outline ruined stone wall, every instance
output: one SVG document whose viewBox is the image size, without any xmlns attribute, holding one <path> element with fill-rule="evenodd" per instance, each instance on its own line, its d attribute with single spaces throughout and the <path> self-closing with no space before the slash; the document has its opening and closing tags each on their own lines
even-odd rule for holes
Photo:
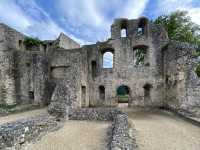
<svg viewBox="0 0 200 150">
<path fill-rule="evenodd" d="M 75 97 L 74 107 L 81 107 L 81 106 L 85 107 L 89 105 L 89 98 L 88 90 L 89 90 L 87 82 L 87 69 L 86 52 L 81 49 L 74 49 L 71 51 L 70 51 L 63 49 L 56 49 L 53 54 L 51 58 L 50 69 L 50 74 L 51 80 L 56 87 L 57 83 L 65 79 L 68 80 L 70 86 L 72 84 L 75 91 L 76 99 Z M 82 89 L 83 85 L 85 88 L 85 94 L 83 99 L 82 94 Z"/>
<path fill-rule="evenodd" d="M 19 42 L 24 36 L 20 33 L 11 28 L 4 24 L 0 24 L 0 64 L 1 62 L 0 69 L 0 93 L 1 97 L 0 100 L 0 104 L 5 105 L 15 105 L 16 103 L 16 94 L 15 81 L 15 77 L 14 58 L 14 54 L 13 49 L 19 49 Z"/>
<path fill-rule="evenodd" d="M 0 26 L 0 50 L 8 50 L 19 49 L 21 48 L 21 44 L 25 36 L 19 32 L 13 29 L 6 25 L 1 23 Z"/>
<path fill-rule="evenodd" d="M 47 92 L 48 74 L 48 60 L 45 56 L 45 55 L 39 52 L 31 52 L 19 51 L 15 51 L 15 79 L 16 94 L 17 100 L 17 104 L 27 104 L 44 105 L 49 102 L 48 101 L 47 96 Z"/>
<path fill-rule="evenodd" d="M 14 55 L 12 51 L 0 51 L 0 94 L 1 96 L 0 100 L 0 104 L 5 105 L 15 105 L 16 103 L 16 98 L 15 94 L 16 94 L 15 84 L 14 67 Z"/>
<path fill-rule="evenodd" d="M 69 49 L 81 48 L 80 47 L 80 45 L 76 42 L 68 37 L 62 33 L 61 33 L 58 39 L 57 40 L 58 44 L 60 48 Z"/>
<path fill-rule="evenodd" d="M 186 43 L 183 43 L 171 41 L 165 48 L 163 51 L 164 55 L 164 69 L 165 91 L 164 104 L 171 108 L 178 110 L 181 109 L 188 111 L 192 111 L 193 108 L 199 108 L 200 104 L 199 100 L 200 92 L 199 94 L 200 89 L 199 80 L 195 72 L 195 67 L 198 63 L 198 59 L 193 59 L 192 56 L 192 52 L 194 52 L 195 48 Z"/>
<path fill-rule="evenodd" d="M 121 32 L 120 23 L 121 21 L 125 21 L 120 19 L 115 21 L 111 29 L 112 33 L 111 40 L 93 45 L 83 47 L 88 50 L 89 78 L 88 82 L 90 86 L 90 104 L 94 106 L 103 105 L 108 105 L 110 106 L 117 105 L 117 99 L 116 94 L 117 88 L 121 85 L 127 85 L 130 89 L 129 105 L 138 106 L 162 106 L 162 90 L 163 82 L 161 74 L 161 67 L 157 65 L 157 60 L 161 61 L 161 54 L 157 54 L 161 52 L 161 42 L 154 42 L 156 36 L 162 36 L 159 34 L 163 34 L 163 39 L 167 40 L 166 34 L 161 31 L 157 31 L 155 36 L 152 32 L 153 28 L 157 28 L 150 24 L 146 24 L 145 31 L 144 35 L 137 35 L 137 20 L 126 21 L 128 25 L 127 26 L 127 37 L 120 37 L 120 30 Z M 139 66 L 135 66 L 134 53 L 133 47 L 147 46 L 147 53 L 145 57 L 144 65 Z M 110 69 L 104 68 L 102 62 L 103 53 L 107 51 L 111 51 L 114 55 L 113 66 L 114 67 Z M 149 98 L 145 98 L 144 91 L 144 86 L 148 84 L 151 85 L 150 94 Z M 104 85 L 105 89 L 105 100 L 100 99 L 99 92 L 99 87 Z M 95 61 L 97 65 L 96 74 L 94 78 L 92 75 L 92 61 Z"/>
</svg>

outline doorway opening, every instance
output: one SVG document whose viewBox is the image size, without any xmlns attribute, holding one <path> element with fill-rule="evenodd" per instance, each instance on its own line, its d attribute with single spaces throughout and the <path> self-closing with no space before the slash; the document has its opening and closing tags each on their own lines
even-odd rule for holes
<svg viewBox="0 0 200 150">
<path fill-rule="evenodd" d="M 122 85 L 118 87 L 117 90 L 117 98 L 118 104 L 119 106 L 123 105 L 124 106 L 128 106 L 129 101 L 130 97 L 130 88 L 129 87 L 125 85 Z"/>
</svg>

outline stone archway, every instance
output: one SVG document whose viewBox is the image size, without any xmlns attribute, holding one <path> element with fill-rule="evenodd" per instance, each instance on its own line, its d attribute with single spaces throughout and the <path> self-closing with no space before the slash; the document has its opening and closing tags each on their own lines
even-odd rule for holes
<svg viewBox="0 0 200 150">
<path fill-rule="evenodd" d="M 127 106 L 130 100 L 130 88 L 128 86 L 124 85 L 120 85 L 117 89 L 116 93 L 117 99 L 118 104 L 127 104 Z"/>
</svg>

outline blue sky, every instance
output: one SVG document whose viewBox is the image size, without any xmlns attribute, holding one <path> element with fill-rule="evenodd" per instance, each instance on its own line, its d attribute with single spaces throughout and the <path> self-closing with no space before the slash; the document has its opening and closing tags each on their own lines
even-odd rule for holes
<svg viewBox="0 0 200 150">
<path fill-rule="evenodd" d="M 50 39 L 56 39 L 61 31 L 62 32 L 81 44 L 97 43 L 95 41 L 102 41 L 107 39 L 110 35 L 110 26 L 112 23 L 114 18 L 121 17 L 125 17 L 131 19 L 136 18 L 140 16 L 146 16 L 153 19 L 160 15 L 169 13 L 176 10 L 187 10 L 192 19 L 195 23 L 200 24 L 200 0 L 0 0 L 0 22 L 7 24 L 12 27 L 25 34 L 33 37 L 37 37 L 43 40 Z"/>
</svg>

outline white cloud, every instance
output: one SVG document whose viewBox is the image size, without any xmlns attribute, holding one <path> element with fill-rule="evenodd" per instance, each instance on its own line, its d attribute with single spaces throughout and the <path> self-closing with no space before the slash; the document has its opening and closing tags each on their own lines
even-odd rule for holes
<svg viewBox="0 0 200 150">
<path fill-rule="evenodd" d="M 28 18 L 18 6 L 11 0 L 1 0 L 0 3 L 0 21 L 7 24 L 19 29 L 22 31 L 24 31 L 24 29 L 31 25 L 31 23 L 29 19 Z"/>
<path fill-rule="evenodd" d="M 47 13 L 40 8 L 35 2 L 34 0 L 28 0 L 30 1 L 24 0 L 15 1 L 13 0 L 1 0 L 0 3 L 0 14 L 2 14 L 0 17 L 0 21 L 7 24 L 12 27 L 25 34 L 35 37 L 37 37 L 43 40 L 51 40 L 56 39 L 61 32 L 68 34 L 52 20 Z M 84 41 L 77 38 L 72 35 L 70 35 L 71 38 L 81 43 L 83 45 Z"/>
<path fill-rule="evenodd" d="M 114 18 L 119 17 L 125 17 L 131 19 L 136 18 L 140 16 L 144 10 L 149 0 L 139 0 L 141 1 L 135 0 L 108 0 L 89 0 L 91 1 L 85 0 L 58 0 L 57 3 L 57 12 L 59 12 L 61 17 L 62 22 L 63 22 L 71 33 L 74 32 L 74 34 L 79 35 L 84 38 L 92 42 L 99 41 L 101 41 L 109 37 L 110 33 L 110 26 L 112 23 Z"/>
<path fill-rule="evenodd" d="M 200 7 L 194 7 L 193 4 L 194 0 L 183 0 L 185 1 L 179 0 L 161 0 L 163 1 L 159 1 L 158 5 L 159 11 L 158 9 L 157 14 L 164 14 L 172 12 L 178 10 L 188 11 L 189 16 L 191 17 L 192 21 L 200 25 L 200 18 L 199 20 L 200 12 Z"/>
<path fill-rule="evenodd" d="M 112 23 L 114 18 L 118 17 L 135 18 L 141 15 L 145 8 L 149 0 L 112 0 L 106 1 L 108 0 L 58 0 L 53 2 L 56 6 L 56 10 L 50 10 L 53 12 L 59 17 L 55 19 L 50 17 L 49 12 L 45 12 L 42 6 L 38 6 L 35 0 L 0 0 L 0 21 L 1 21 L 18 30 L 26 34 L 43 39 L 55 39 L 61 31 L 80 43 L 89 43 L 104 40 L 109 37 L 110 33 L 110 26 Z M 58 21 L 60 18 L 60 22 Z"/>
<path fill-rule="evenodd" d="M 128 1 L 128 2 L 124 8 L 121 9 L 123 10 L 119 12 L 121 13 L 117 14 L 122 17 L 125 17 L 130 19 L 137 18 L 141 15 L 146 7 L 146 6 L 149 1 L 150 0 L 139 0 L 141 1 L 135 0 L 132 0 Z"/>
</svg>

